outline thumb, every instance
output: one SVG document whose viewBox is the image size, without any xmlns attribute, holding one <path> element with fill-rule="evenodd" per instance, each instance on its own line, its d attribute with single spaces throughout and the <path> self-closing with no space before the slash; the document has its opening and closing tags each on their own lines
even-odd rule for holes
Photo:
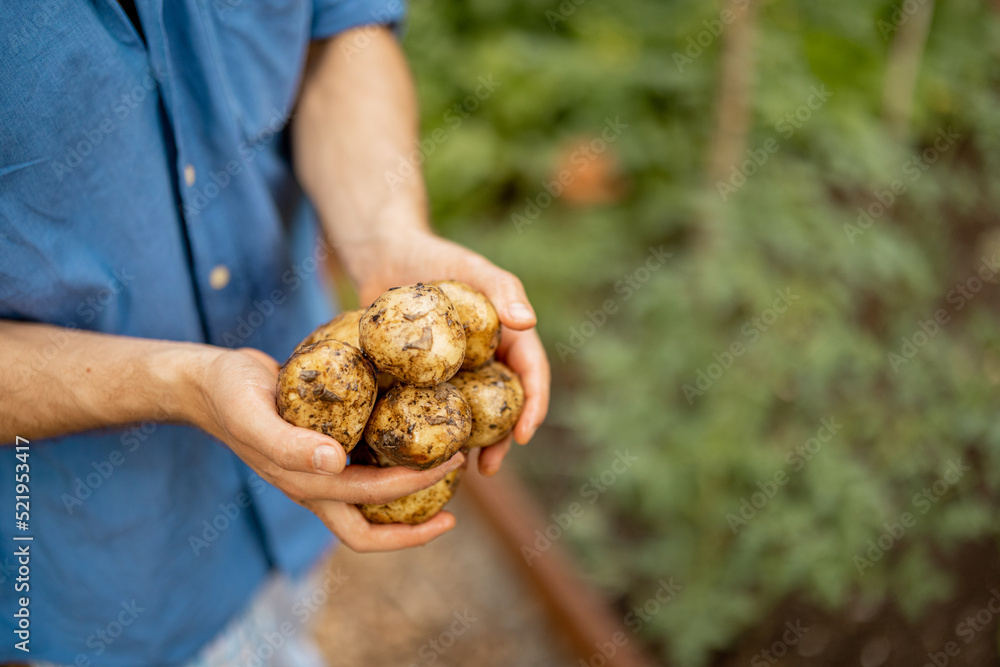
<svg viewBox="0 0 1000 667">
<path fill-rule="evenodd" d="M 326 474 L 337 474 L 342 472 L 346 465 L 346 453 L 342 445 L 334 439 L 321 433 L 289 424 L 275 415 L 275 420 L 268 420 L 269 424 L 260 430 L 262 453 L 283 469 L 291 471 Z"/>
<path fill-rule="evenodd" d="M 245 400 L 234 417 L 236 435 L 274 463 L 285 470 L 310 473 L 337 474 L 343 471 L 346 464 L 346 453 L 343 446 L 335 439 L 320 432 L 293 425 L 280 417 L 274 404 L 274 395 L 265 387 L 260 387 L 253 400 Z"/>
<path fill-rule="evenodd" d="M 521 281 L 511 273 L 496 267 L 490 264 L 488 275 L 483 276 L 477 283 L 494 305 L 502 324 L 513 330 L 525 330 L 534 327 L 537 321 L 535 313 L 531 306 Z"/>
</svg>

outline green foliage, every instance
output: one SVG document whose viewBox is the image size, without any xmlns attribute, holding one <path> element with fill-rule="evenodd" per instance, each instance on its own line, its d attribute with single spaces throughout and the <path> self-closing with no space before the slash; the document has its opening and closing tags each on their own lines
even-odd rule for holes
<svg viewBox="0 0 1000 667">
<path fill-rule="evenodd" d="M 965 540 L 996 532 L 1000 426 L 995 407 L 1000 371 L 999 292 L 995 280 L 967 299 L 953 289 L 976 275 L 982 257 L 1000 254 L 1000 236 L 991 232 L 1000 204 L 1000 26 L 995 9 L 977 0 L 938 3 L 919 74 L 909 139 L 900 141 L 880 114 L 889 45 L 878 28 L 893 15 L 894 5 L 868 0 L 766 2 L 759 8 L 749 150 L 775 139 L 779 147 L 724 203 L 704 170 L 712 144 L 721 38 L 680 68 L 673 60 L 721 9 L 695 0 L 561 3 L 576 9 L 559 20 L 560 4 L 538 0 L 445 0 L 432 5 L 415 2 L 406 42 L 420 86 L 425 138 L 442 128 L 425 164 L 435 220 L 445 233 L 465 242 L 521 276 L 541 317 L 539 327 L 553 360 L 556 383 L 548 452 L 543 441 L 518 460 L 555 512 L 582 501 L 588 509 L 567 533 L 590 575 L 631 607 L 650 598 L 660 579 L 672 576 L 685 587 L 641 632 L 681 665 L 700 665 L 792 594 L 836 610 L 855 597 L 892 597 L 914 615 L 949 593 L 949 578 L 934 558 Z M 600 135 L 610 117 L 629 125 L 602 157 L 612 156 L 625 194 L 587 206 L 564 197 L 526 218 L 574 146 Z M 590 506 L 581 500 L 581 484 L 607 470 L 619 449 L 640 459 Z M 915 521 L 884 555 L 860 573 L 856 559 L 907 511 Z M 826 85 L 832 97 L 787 137 L 777 124 L 806 104 L 812 87 Z M 744 525 L 728 520 L 781 470 L 788 480 Z M 745 351 L 690 403 L 684 392 L 737 342 Z M 630 294 L 620 281 L 644 265 L 651 245 L 673 256 Z M 867 229 L 858 227 L 859 207 L 872 207 L 897 178 L 906 188 Z M 943 478 L 950 460 L 972 468 L 925 507 L 915 496 Z M 447 114 L 490 75 L 501 85 L 462 117 Z M 572 336 L 610 298 L 617 307 L 577 351 Z M 796 454 L 830 417 L 842 426 L 806 460 Z M 915 163 L 949 127 L 960 136 L 932 162 Z M 922 346 L 921 327 L 941 309 L 948 319 Z M 797 297 L 768 323 L 777 290 Z M 902 357 L 904 337 L 918 345 L 912 360 Z M 718 230 L 714 243 L 700 244 L 705 228 Z"/>
</svg>

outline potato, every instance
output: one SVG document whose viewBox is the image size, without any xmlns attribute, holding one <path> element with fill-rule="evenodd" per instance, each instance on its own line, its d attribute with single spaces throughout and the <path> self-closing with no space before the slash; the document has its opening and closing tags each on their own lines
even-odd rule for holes
<svg viewBox="0 0 1000 667">
<path fill-rule="evenodd" d="M 387 373 L 379 371 L 377 374 L 377 388 L 379 397 L 383 395 L 400 382 L 397 379 L 391 375 Z"/>
<path fill-rule="evenodd" d="M 338 340 L 352 345 L 360 350 L 359 333 L 359 323 L 365 309 L 356 309 L 342 313 L 327 323 L 322 325 L 312 332 L 296 349 L 324 340 L 331 339 Z M 378 395 L 381 395 L 397 383 L 397 379 L 387 373 L 377 372 Z"/>
<path fill-rule="evenodd" d="M 424 387 L 433 387 L 450 378 L 459 370 L 465 355 L 465 335 L 455 308 L 441 290 L 430 285 L 419 283 L 406 287 L 393 288 L 382 295 L 365 311 L 360 323 L 360 343 L 365 353 L 381 371 L 387 372 L 407 384 Z"/>
<path fill-rule="evenodd" d="M 464 359 L 461 368 L 464 370 L 477 368 L 491 359 L 500 343 L 501 335 L 500 321 L 493 305 L 486 295 L 471 285 L 455 280 L 444 280 L 431 283 L 441 289 L 455 307 L 466 337 L 466 347 Z"/>
<path fill-rule="evenodd" d="M 359 334 L 359 323 L 365 309 L 357 309 L 341 313 L 329 322 L 318 327 L 304 340 L 297 347 L 303 347 L 314 344 L 322 340 L 332 339 L 342 341 L 360 349 Z"/>
<path fill-rule="evenodd" d="M 441 480 L 432 486 L 386 504 L 378 505 L 358 505 L 359 509 L 369 522 L 382 524 L 393 523 L 419 524 L 427 521 L 440 512 L 456 493 L 461 471 L 461 468 L 449 473 Z"/>
<path fill-rule="evenodd" d="M 350 463 L 371 466 L 376 466 L 384 468 L 391 467 L 396 467 L 397 465 L 383 455 L 372 449 L 366 443 L 361 443 L 351 454 Z"/>
<path fill-rule="evenodd" d="M 470 447 L 479 447 L 493 444 L 501 440 L 509 434 L 519 418 L 524 406 L 524 392 L 517 374 L 498 361 L 492 361 L 477 369 L 460 372 L 448 382 L 459 389 L 471 408 L 473 424 L 470 436 L 465 444 Z"/>
<path fill-rule="evenodd" d="M 370 523 L 399 523 L 416 524 L 423 523 L 439 513 L 456 492 L 463 467 L 449 473 L 441 480 L 430 487 L 385 504 L 361 504 L 357 506 Z M 382 467 L 391 467 L 395 464 L 363 445 L 356 450 L 357 455 L 352 455 L 352 461 L 366 465 L 378 465 Z"/>
<path fill-rule="evenodd" d="M 381 397 L 376 404 L 364 432 L 365 440 L 373 450 L 395 463 L 412 469 L 423 470 L 430 469 L 450 459 L 466 442 L 472 429 L 472 415 L 468 404 L 459 391 L 447 382 L 431 388 L 398 385 Z"/>
<path fill-rule="evenodd" d="M 347 343 L 335 340 L 325 340 L 299 349 L 292 355 L 279 372 L 277 391 L 277 405 L 279 414 L 289 423 L 321 432 L 337 440 L 349 452 L 359 441 L 376 399 L 376 378 L 373 368 L 358 349 Z"/>
</svg>

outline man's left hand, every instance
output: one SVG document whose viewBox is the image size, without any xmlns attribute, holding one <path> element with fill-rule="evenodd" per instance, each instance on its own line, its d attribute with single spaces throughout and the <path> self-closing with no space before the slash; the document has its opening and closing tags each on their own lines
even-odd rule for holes
<svg viewBox="0 0 1000 667">
<path fill-rule="evenodd" d="M 480 472 L 487 476 L 496 474 L 513 440 L 523 445 L 529 441 L 547 414 L 550 390 L 550 367 L 543 347 L 535 329 L 536 318 L 520 280 L 512 274 L 498 267 L 483 257 L 459 245 L 422 230 L 408 230 L 390 238 L 375 238 L 344 248 L 342 253 L 357 283 L 361 304 L 365 307 L 389 288 L 421 282 L 449 279 L 465 282 L 483 291 L 493 303 L 501 321 L 503 334 L 497 357 L 520 376 L 525 392 L 525 406 L 512 434 L 500 442 L 482 449 L 478 462 Z"/>
</svg>

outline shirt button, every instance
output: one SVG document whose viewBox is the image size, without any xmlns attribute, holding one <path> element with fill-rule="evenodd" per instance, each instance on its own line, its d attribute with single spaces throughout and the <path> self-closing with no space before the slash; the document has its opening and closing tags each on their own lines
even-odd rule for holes
<svg viewBox="0 0 1000 667">
<path fill-rule="evenodd" d="M 230 281 L 231 275 L 230 270 L 224 265 L 221 264 L 214 267 L 211 271 L 209 277 L 209 282 L 211 287 L 216 290 L 220 290 L 226 287 Z"/>
<path fill-rule="evenodd" d="M 184 176 L 186 184 L 189 187 L 194 185 L 196 178 L 196 172 L 194 166 L 189 164 L 184 167 Z"/>
</svg>

